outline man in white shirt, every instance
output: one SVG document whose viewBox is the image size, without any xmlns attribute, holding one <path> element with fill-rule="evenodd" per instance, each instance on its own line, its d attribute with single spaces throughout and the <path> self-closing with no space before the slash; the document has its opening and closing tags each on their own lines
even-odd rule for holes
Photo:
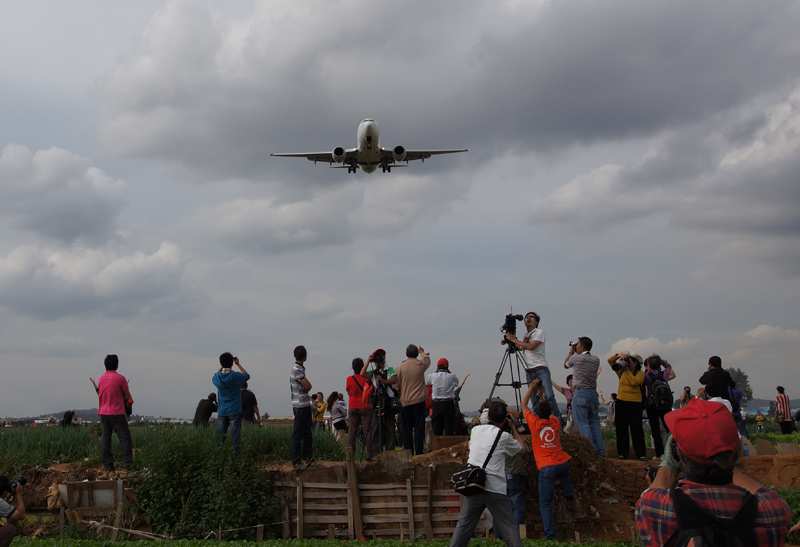
<svg viewBox="0 0 800 547">
<path fill-rule="evenodd" d="M 495 524 L 501 532 L 506 544 L 513 547 L 521 547 L 522 543 L 517 525 L 514 518 L 511 499 L 507 496 L 505 466 L 506 460 L 521 451 L 524 446 L 522 438 L 515 428 L 507 412 L 507 407 L 504 403 L 494 402 L 489 408 L 489 424 L 476 426 L 472 429 L 469 447 L 468 463 L 482 468 L 493 445 L 497 439 L 497 444 L 485 468 L 486 480 L 484 492 L 463 497 L 459 519 L 449 547 L 466 547 L 484 510 L 488 508 L 493 515 Z M 500 429 L 507 425 L 512 433 Z"/>
<path fill-rule="evenodd" d="M 442 357 L 438 362 L 436 371 L 427 377 L 426 384 L 432 388 L 431 394 L 432 398 L 432 423 L 433 433 L 438 436 L 454 436 L 456 411 L 455 400 L 455 392 L 459 384 L 459 378 L 449 370 L 449 361 Z"/>
<path fill-rule="evenodd" d="M 540 316 L 534 312 L 528 312 L 525 316 L 524 321 L 527 331 L 523 339 L 519 341 L 514 334 L 507 333 L 502 343 L 505 343 L 505 338 L 515 345 L 516 349 L 522 351 L 526 369 L 527 383 L 529 384 L 538 379 L 544 388 L 544 397 L 551 407 L 552 415 L 561 421 L 560 410 L 555 398 L 551 379 L 551 375 L 545 355 L 545 335 L 542 329 L 538 328 Z M 532 402 L 534 412 L 539 402 Z"/>
</svg>

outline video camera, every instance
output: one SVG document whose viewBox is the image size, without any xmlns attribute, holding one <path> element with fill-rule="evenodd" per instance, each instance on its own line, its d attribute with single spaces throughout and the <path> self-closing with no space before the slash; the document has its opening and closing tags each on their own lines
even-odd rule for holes
<svg viewBox="0 0 800 547">
<path fill-rule="evenodd" d="M 505 317 L 505 321 L 501 328 L 502 333 L 516 335 L 516 322 L 524 320 L 523 314 L 507 314 Z M 504 336 L 504 340 L 507 345 L 507 349 L 509 353 L 514 353 L 516 350 L 516 346 L 509 340 L 507 336 Z"/>
</svg>

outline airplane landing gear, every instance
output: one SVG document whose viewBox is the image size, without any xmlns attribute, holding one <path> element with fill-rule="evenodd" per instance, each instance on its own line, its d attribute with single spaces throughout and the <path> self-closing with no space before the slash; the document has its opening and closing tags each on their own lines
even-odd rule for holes
<svg viewBox="0 0 800 547">
<path fill-rule="evenodd" d="M 348 168 L 348 173 L 356 173 L 356 166 L 352 165 L 349 165 Z"/>
<path fill-rule="evenodd" d="M 391 166 L 387 165 L 383 165 L 382 168 L 382 172 L 391 172 Z"/>
</svg>

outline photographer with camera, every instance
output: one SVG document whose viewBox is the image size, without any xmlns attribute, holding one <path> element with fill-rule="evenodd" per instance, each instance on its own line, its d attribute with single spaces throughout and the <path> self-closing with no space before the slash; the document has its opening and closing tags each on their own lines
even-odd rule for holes
<svg viewBox="0 0 800 547">
<path fill-rule="evenodd" d="M 410 344 L 406 349 L 407 359 L 400 364 L 397 369 L 398 388 L 400 392 L 400 401 L 403 406 L 400 416 L 401 432 L 404 449 L 412 449 L 412 454 L 418 455 L 424 452 L 425 425 L 427 412 L 426 406 L 427 394 L 425 382 L 425 372 L 429 367 L 431 363 L 429 354 L 425 353 L 421 346 Z"/>
<path fill-rule="evenodd" d="M 26 479 L 21 475 L 14 481 L 10 481 L 6 476 L 0 476 L 0 518 L 6 518 L 7 523 L 0 528 L 0 547 L 8 547 L 11 543 L 16 534 L 17 530 L 16 525 L 12 522 L 24 519 L 26 515 L 24 502 L 22 494 L 22 486 L 26 484 Z M 13 500 L 13 505 L 9 502 Z"/>
<path fill-rule="evenodd" d="M 683 393 L 680 398 L 680 407 L 683 408 L 688 404 L 691 399 L 695 398 L 695 395 L 691 393 L 691 388 L 685 385 Z"/>
<path fill-rule="evenodd" d="M 459 378 L 449 370 L 449 361 L 445 358 L 440 358 L 437 364 L 437 370 L 426 378 L 426 384 L 432 388 L 432 427 L 434 435 L 440 436 L 445 435 L 454 436 L 456 415 L 455 392 L 459 385 Z"/>
<path fill-rule="evenodd" d="M 391 399 L 397 396 L 393 388 L 397 382 L 397 376 L 394 367 L 386 368 L 386 351 L 380 348 L 370 355 L 360 374 L 369 378 L 374 387 L 371 420 L 373 455 L 378 456 L 384 448 L 388 451 L 394 451 L 396 446 L 396 431 L 395 421 L 396 412 L 392 409 Z M 370 363 L 374 367 L 369 370 Z"/>
<path fill-rule="evenodd" d="M 597 357 L 590 354 L 593 343 L 589 337 L 579 337 L 577 343 L 571 345 L 571 349 L 564 363 L 564 368 L 574 368 L 572 403 L 572 413 L 579 432 L 591 442 L 596 452 L 601 456 L 605 456 L 605 448 L 601 431 L 599 413 L 599 398 L 596 390 L 597 384 L 597 379 L 600 369 L 600 362 Z"/>
<path fill-rule="evenodd" d="M 636 457 L 642 460 L 646 460 L 646 452 L 644 432 L 642 424 L 642 414 L 644 409 L 643 396 L 644 373 L 642 370 L 643 360 L 641 356 L 635 353 L 622 353 L 613 355 L 607 360 L 619 378 L 619 383 L 615 413 L 616 442 L 619 459 L 628 459 L 631 438 Z"/>
<path fill-rule="evenodd" d="M 524 441 L 514 426 L 506 404 L 497 401 L 490 404 L 488 411 L 488 425 L 476 425 L 470 433 L 468 463 L 477 467 L 482 467 L 491 451 L 491 456 L 484 469 L 486 474 L 485 491 L 463 497 L 458 521 L 450 543 L 450 547 L 466 547 L 474 533 L 475 528 L 484 510 L 488 508 L 494 519 L 495 526 L 499 529 L 507 546 L 522 547 L 518 526 L 515 522 L 511 500 L 508 495 L 505 470 L 506 460 L 523 450 L 525 446 Z"/>
<path fill-rule="evenodd" d="M 540 316 L 534 312 L 529 312 L 524 316 L 524 321 L 527 331 L 522 340 L 518 340 L 515 333 L 516 329 L 515 325 L 510 325 L 509 318 L 515 316 L 507 316 L 504 328 L 506 334 L 501 344 L 512 344 L 515 350 L 522 350 L 525 365 L 527 380 L 529 384 L 538 379 L 544 388 L 545 400 L 550 404 L 552 413 L 561 422 L 561 413 L 555 398 L 551 379 L 551 375 L 545 355 L 545 335 L 542 329 L 538 328 Z M 534 410 L 539 401 L 534 401 Z"/>
</svg>

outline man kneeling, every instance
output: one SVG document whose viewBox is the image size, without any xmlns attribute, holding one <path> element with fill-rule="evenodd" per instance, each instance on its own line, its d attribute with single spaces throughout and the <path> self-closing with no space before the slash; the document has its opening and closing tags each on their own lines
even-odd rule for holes
<svg viewBox="0 0 800 547">
<path fill-rule="evenodd" d="M 739 443 L 737 427 L 731 412 L 723 404 L 693 398 L 684 408 L 666 414 L 664 419 L 671 433 L 665 448 L 664 458 L 650 487 L 642 495 L 636 505 L 637 526 L 644 546 L 679 545 L 713 545 L 782 546 L 792 519 L 790 508 L 780 496 L 735 469 Z M 674 486 L 682 465 L 686 478 Z"/>
</svg>

